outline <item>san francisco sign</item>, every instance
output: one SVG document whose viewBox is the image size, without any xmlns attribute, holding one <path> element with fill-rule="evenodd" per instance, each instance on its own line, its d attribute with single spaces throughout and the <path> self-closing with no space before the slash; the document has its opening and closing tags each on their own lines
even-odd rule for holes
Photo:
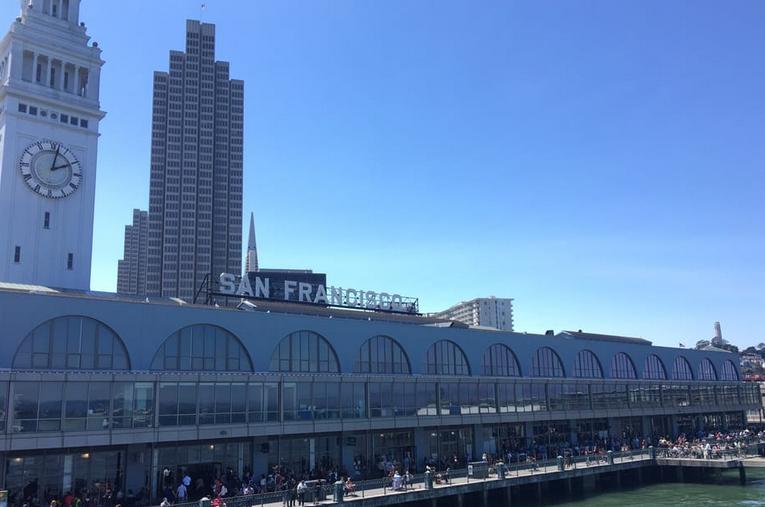
<svg viewBox="0 0 765 507">
<path fill-rule="evenodd" d="M 248 298 L 278 300 L 327 306 L 334 306 L 372 310 L 378 310 L 409 313 L 418 313 L 418 307 L 417 300 L 396 294 L 331 286 L 327 287 L 322 284 L 315 284 L 291 280 L 278 280 L 279 288 L 273 285 L 270 276 L 258 276 L 251 272 L 249 276 L 240 276 L 228 273 L 222 273 L 219 277 L 219 290 L 221 294 L 228 296 L 238 296 Z M 277 294 L 282 297 L 272 297 Z"/>
</svg>

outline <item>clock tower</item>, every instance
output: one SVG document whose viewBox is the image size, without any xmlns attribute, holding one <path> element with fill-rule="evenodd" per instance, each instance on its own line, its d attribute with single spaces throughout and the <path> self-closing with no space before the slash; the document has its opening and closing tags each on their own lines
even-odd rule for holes
<svg viewBox="0 0 765 507">
<path fill-rule="evenodd" d="M 84 23 L 79 22 L 80 0 L 21 0 L 21 12 L 0 44 L 0 281 L 84 290 L 89 290 L 90 283 L 97 149 L 100 121 L 104 116 L 99 103 L 99 77 L 103 62 L 97 43 L 90 43 Z"/>
</svg>

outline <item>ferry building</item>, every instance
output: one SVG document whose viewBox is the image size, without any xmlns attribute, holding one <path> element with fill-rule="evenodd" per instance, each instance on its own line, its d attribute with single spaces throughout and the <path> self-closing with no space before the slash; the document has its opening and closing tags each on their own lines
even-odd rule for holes
<svg viewBox="0 0 765 507">
<path fill-rule="evenodd" d="M 611 446 L 655 436 L 742 428 L 746 410 L 760 407 L 758 386 L 741 383 L 736 354 L 657 347 L 646 340 L 577 332 L 537 335 L 479 329 L 409 313 L 337 308 L 325 304 L 261 301 L 239 307 L 189 304 L 174 298 L 134 298 L 89 292 L 97 143 L 102 112 L 99 101 L 101 51 L 79 21 L 79 0 L 21 0 L 21 14 L 0 43 L 0 375 L 0 489 L 7 489 L 11 503 L 40 505 L 67 492 L 155 499 L 187 473 L 208 493 L 211 480 L 223 474 L 263 474 L 277 464 L 299 472 L 338 469 L 357 477 L 377 476 L 387 462 L 419 472 L 428 464 L 463 463 L 483 455 L 529 452 L 552 456 L 564 447 Z M 311 286 L 295 282 L 301 299 Z"/>
<path fill-rule="evenodd" d="M 339 469 L 361 476 L 375 476 L 385 461 L 421 471 L 426 462 L 465 461 L 489 454 L 532 449 L 552 456 L 562 448 L 604 443 L 609 446 L 632 438 L 743 428 L 746 410 L 760 405 L 757 385 L 740 382 L 736 354 L 652 346 L 647 340 L 576 332 L 536 335 L 477 329 L 413 315 L 372 312 L 264 301 L 244 310 L 182 303 L 178 300 L 133 300 L 112 295 L 5 284 L 0 289 L 0 445 L 2 486 L 14 501 L 35 491 L 40 498 L 76 490 L 106 488 L 158 497 L 166 480 L 177 481 L 183 471 L 206 481 L 228 470 L 259 475 L 277 464 L 299 471 Z"/>
</svg>

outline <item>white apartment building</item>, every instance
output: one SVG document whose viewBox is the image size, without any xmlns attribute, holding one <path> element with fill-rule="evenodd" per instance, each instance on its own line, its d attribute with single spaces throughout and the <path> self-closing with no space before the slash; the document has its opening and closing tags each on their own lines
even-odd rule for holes
<svg viewBox="0 0 765 507">
<path fill-rule="evenodd" d="M 512 298 L 498 298 L 493 296 L 486 298 L 478 298 L 461 302 L 444 311 L 435 313 L 434 316 L 446 319 L 459 321 L 471 326 L 477 326 L 490 327 L 505 331 L 513 331 L 513 319 Z"/>
</svg>

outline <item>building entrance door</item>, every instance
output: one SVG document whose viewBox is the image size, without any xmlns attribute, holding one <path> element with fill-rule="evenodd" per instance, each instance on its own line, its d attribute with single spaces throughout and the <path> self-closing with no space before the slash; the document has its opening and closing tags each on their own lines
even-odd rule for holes
<svg viewBox="0 0 765 507">
<path fill-rule="evenodd" d="M 197 463 L 178 467 L 176 477 L 178 478 L 177 483 L 180 483 L 185 473 L 191 478 L 191 483 L 188 488 L 189 499 L 193 500 L 212 495 L 212 489 L 215 479 L 221 477 L 224 472 L 223 465 L 219 462 L 212 462 L 208 463 Z"/>
<path fill-rule="evenodd" d="M 212 489 L 215 479 L 222 476 L 224 471 L 223 466 L 220 462 L 211 462 L 207 463 L 198 463 L 182 465 L 177 465 L 174 470 L 166 466 L 158 472 L 159 475 L 157 483 L 159 487 L 157 494 L 158 498 L 167 497 L 170 493 L 174 499 L 177 495 L 177 489 L 186 473 L 191 478 L 191 482 L 187 489 L 187 494 L 190 500 L 195 500 L 203 497 L 212 495 Z"/>
</svg>

